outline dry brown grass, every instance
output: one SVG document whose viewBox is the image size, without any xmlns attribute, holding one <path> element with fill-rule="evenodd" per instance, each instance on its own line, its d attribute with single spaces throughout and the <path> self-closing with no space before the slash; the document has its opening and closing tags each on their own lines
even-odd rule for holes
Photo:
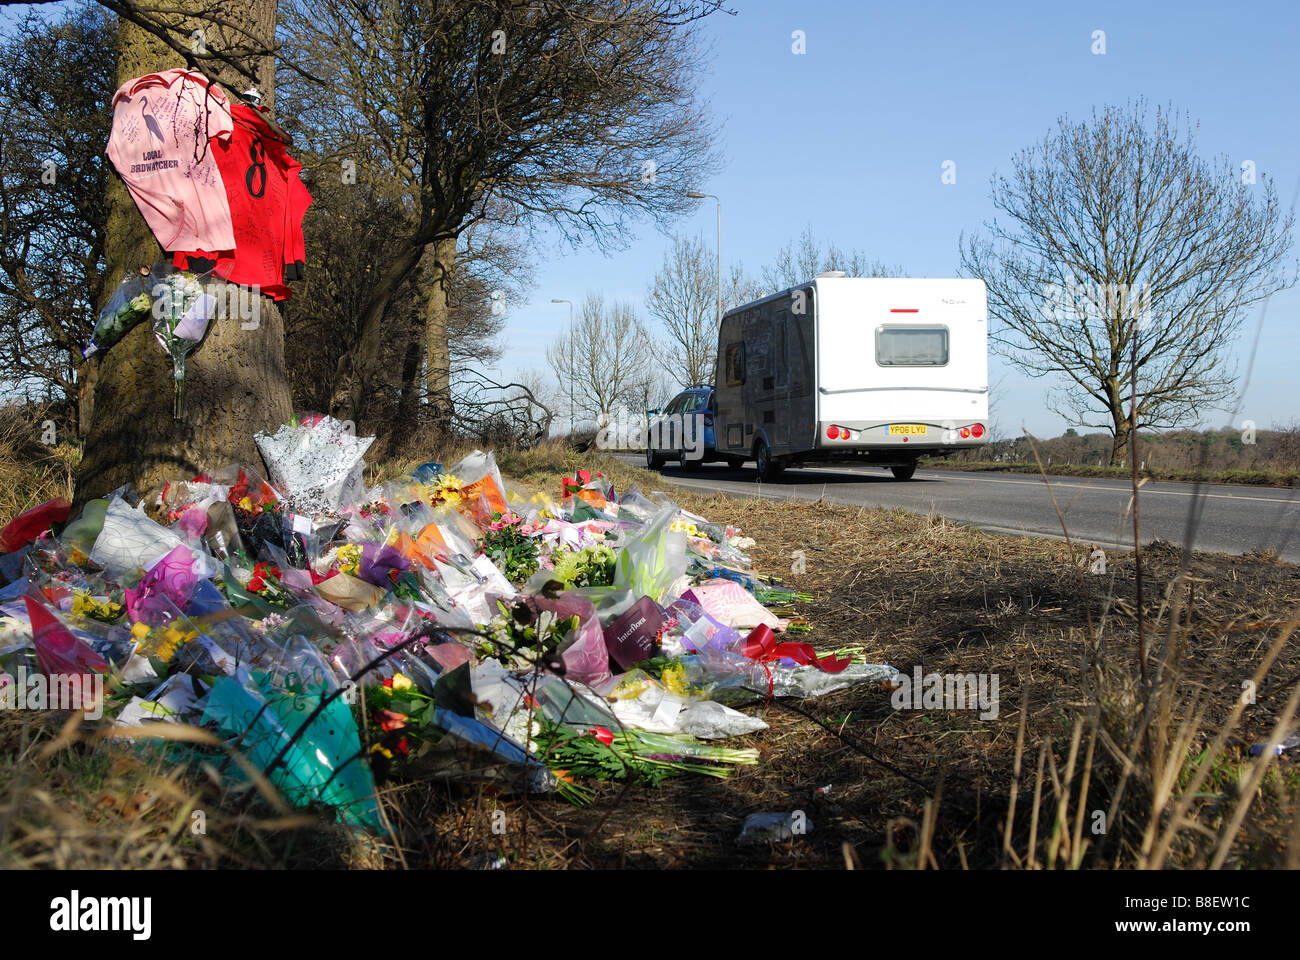
<svg viewBox="0 0 1300 960">
<path fill-rule="evenodd" d="M 164 728 L 158 733 L 195 737 L 205 753 L 180 753 L 152 735 L 139 741 L 106 739 L 105 732 L 68 714 L 0 711 L 0 869 L 154 869 L 281 867 L 321 868 L 378 866 L 381 862 L 375 841 L 329 823 L 312 813 L 288 809 L 271 791 L 233 775 L 212 735 L 190 728 Z"/>
<path fill-rule="evenodd" d="M 683 506 L 712 519 L 736 522 L 758 541 L 755 563 L 818 598 L 801 610 L 815 623 L 811 639 L 823 651 L 857 643 L 867 658 L 942 673 L 998 673 L 1001 715 L 983 722 L 970 712 L 894 711 L 880 689 L 856 688 L 811 701 L 753 707 L 772 727 L 744 742 L 762 750 L 761 763 L 719 782 L 671 781 L 656 790 L 603 786 L 593 807 L 575 810 L 549 799 L 485 795 L 480 789 L 445 788 L 432 805 L 420 784 L 396 790 L 419 794 L 459 865 L 480 865 L 502 856 L 512 865 L 605 867 L 760 866 L 1112 867 L 1229 865 L 1266 868 L 1295 861 L 1296 803 L 1300 777 L 1289 757 L 1268 765 L 1248 757 L 1248 747 L 1285 723 L 1300 670 L 1300 652 L 1283 627 L 1300 596 L 1300 570 L 1268 559 L 1197 555 L 1184 572 L 1180 551 L 1158 543 L 1145 551 L 1145 624 L 1154 662 L 1166 664 L 1150 696 L 1137 683 L 1133 557 L 1113 554 L 1103 577 L 1084 574 L 1087 548 L 1051 541 L 990 535 L 934 517 L 822 503 L 784 505 L 675 491 L 667 479 L 616 461 L 560 454 L 564 473 L 581 462 L 623 485 L 666 490 Z M 816 828 L 796 841 L 744 849 L 733 842 L 748 812 L 804 809 Z M 548 486 L 557 464 L 523 463 L 529 481 Z M 1256 703 L 1236 711 L 1242 681 L 1258 673 Z M 504 837 L 489 832 L 490 813 L 505 810 L 512 828 Z M 789 574 L 792 550 L 804 550 L 808 567 L 801 577 Z M 1106 815 L 1106 833 L 1094 834 L 1095 810 Z"/>
<path fill-rule="evenodd" d="M 55 432 L 56 444 L 43 444 L 42 437 L 47 436 L 46 415 L 43 409 L 8 405 L 0 408 L 0 526 L 31 506 L 61 496 L 72 501 L 73 473 L 80 460 L 80 448 Z"/>
<path fill-rule="evenodd" d="M 1291 758 L 1264 764 L 1247 756 L 1249 745 L 1290 722 L 1300 678 L 1300 652 L 1288 631 L 1300 598 L 1300 569 L 1272 558 L 1196 555 L 1185 569 L 1180 551 L 1158 544 L 1144 550 L 1144 617 L 1154 681 L 1146 688 L 1138 681 L 1133 558 L 1112 554 L 1104 577 L 1084 574 L 1086 548 L 1050 541 L 990 535 L 934 517 L 840 505 L 706 497 L 673 488 L 669 479 L 622 463 L 551 445 L 498 454 L 503 471 L 516 484 L 557 492 L 559 477 L 581 466 L 605 472 L 620 489 L 664 490 L 697 514 L 738 524 L 757 540 L 756 565 L 817 598 L 799 610 L 814 623 L 809 639 L 823 651 L 855 643 L 869 660 L 942 673 L 998 673 L 1001 715 L 985 722 L 970 712 L 893 710 L 886 692 L 862 686 L 810 701 L 753 706 L 771 728 L 736 744 L 760 749 L 761 762 L 724 780 L 672 779 L 657 789 L 600 784 L 595 804 L 578 809 L 550 796 L 520 796 L 483 784 L 391 781 L 380 793 L 392 831 L 379 842 L 365 842 L 299 812 L 289 815 L 229 778 L 216 781 L 201 767 L 102 743 L 87 733 L 60 741 L 60 720 L 0 715 L 0 865 L 516 867 L 988 867 L 1293 866 L 1300 857 L 1296 810 L 1300 776 Z M 740 848 L 734 840 L 749 812 L 800 809 L 808 815 L 813 832 L 786 842 Z M 207 814 L 207 837 L 190 834 L 184 820 L 200 803 Z M 1255 704 L 1240 704 L 1241 682 L 1255 679 Z M 791 574 L 794 550 L 804 550 L 806 570 Z M 506 813 L 504 834 L 492 832 L 494 812 Z M 1106 833 L 1092 833 L 1098 810 L 1106 815 Z M 385 465 L 376 477 L 393 475 L 412 464 Z M 461 451 L 428 457 L 450 464 Z"/>
</svg>

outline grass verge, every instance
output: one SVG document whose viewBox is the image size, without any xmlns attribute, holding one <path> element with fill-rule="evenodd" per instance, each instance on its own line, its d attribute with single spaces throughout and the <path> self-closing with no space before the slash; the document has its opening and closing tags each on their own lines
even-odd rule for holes
<svg viewBox="0 0 1300 960">
<path fill-rule="evenodd" d="M 1250 757 L 1250 745 L 1293 723 L 1300 681 L 1300 650 L 1291 635 L 1300 601 L 1300 568 L 1264 557 L 1191 556 L 1159 542 L 1144 549 L 1145 603 L 1141 612 L 1151 650 L 1144 682 L 1138 665 L 1133 557 L 1115 556 L 1102 575 L 1089 575 L 1084 551 L 1053 541 L 992 535 L 939 518 L 841 505 L 700 496 L 615 458 L 548 446 L 497 454 L 504 475 L 521 488 L 557 491 L 560 477 L 582 467 L 603 472 L 617 486 L 663 491 L 696 514 L 739 525 L 756 540 L 755 565 L 816 598 L 798 609 L 815 625 L 808 639 L 823 652 L 854 644 L 867 658 L 910 671 L 998 676 L 998 715 L 984 720 L 971 710 L 893 709 L 888 692 L 862 686 L 814 700 L 755 705 L 770 729 L 733 743 L 760 749 L 761 762 L 722 781 L 684 777 L 655 788 L 597 785 L 595 803 L 576 809 L 553 797 L 511 794 L 489 785 L 437 780 L 385 783 L 380 796 L 392 830 L 377 842 L 342 832 L 311 811 L 287 811 L 202 767 L 101 740 L 54 715 L 0 715 L 0 866 L 715 867 L 995 868 L 1300 867 L 1299 772 L 1292 758 Z M 747 813 L 802 810 L 813 830 L 787 841 L 741 846 L 735 841 Z M 194 810 L 205 811 L 206 833 L 192 832 Z"/>
</svg>

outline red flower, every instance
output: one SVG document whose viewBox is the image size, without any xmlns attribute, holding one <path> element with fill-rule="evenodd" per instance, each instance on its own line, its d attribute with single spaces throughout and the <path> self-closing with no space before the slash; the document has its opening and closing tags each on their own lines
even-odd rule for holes
<svg viewBox="0 0 1300 960">
<path fill-rule="evenodd" d="M 384 680 L 382 685 L 387 688 L 391 689 L 393 685 L 393 678 L 388 678 Z"/>
<path fill-rule="evenodd" d="M 612 744 L 614 737 L 611 731 L 601 726 L 591 728 L 589 733 L 605 745 L 608 746 Z"/>
<path fill-rule="evenodd" d="M 254 592 L 260 592 L 266 585 L 261 576 L 255 573 L 253 577 L 248 582 L 248 588 Z"/>
<path fill-rule="evenodd" d="M 385 709 L 380 712 L 387 718 L 380 722 L 381 729 L 385 732 L 389 732 L 405 728 L 406 715 Z"/>
<path fill-rule="evenodd" d="M 228 496 L 229 502 L 233 504 L 238 504 L 248 492 L 249 482 L 241 467 L 238 471 L 238 478 L 236 483 L 229 489 Z"/>
<path fill-rule="evenodd" d="M 397 750 L 404 755 L 409 755 L 409 747 L 407 739 L 403 737 L 396 746 Z"/>
</svg>

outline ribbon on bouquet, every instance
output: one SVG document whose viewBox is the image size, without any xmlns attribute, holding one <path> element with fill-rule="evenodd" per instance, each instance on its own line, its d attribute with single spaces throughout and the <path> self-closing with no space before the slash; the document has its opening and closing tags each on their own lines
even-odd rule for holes
<svg viewBox="0 0 1300 960">
<path fill-rule="evenodd" d="M 743 655 L 758 662 L 763 666 L 769 681 L 768 701 L 771 700 L 774 690 L 774 679 L 769 665 L 772 661 L 788 658 L 801 665 L 810 665 L 827 673 L 839 673 L 846 669 L 852 661 L 848 658 L 837 658 L 832 655 L 820 658 L 811 644 L 804 642 L 778 642 L 772 629 L 764 624 L 758 624 L 741 644 L 740 651 Z"/>
</svg>

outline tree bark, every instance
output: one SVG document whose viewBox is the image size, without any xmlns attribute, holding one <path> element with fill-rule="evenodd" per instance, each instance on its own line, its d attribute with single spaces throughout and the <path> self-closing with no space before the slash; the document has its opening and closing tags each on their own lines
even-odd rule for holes
<svg viewBox="0 0 1300 960">
<path fill-rule="evenodd" d="M 433 266 L 428 290 L 425 329 L 426 351 L 426 391 L 430 408 L 430 418 L 436 429 L 445 432 L 450 428 L 452 405 L 450 384 L 449 321 L 448 293 L 450 274 L 456 255 L 456 239 L 439 240 L 433 244 Z"/>
<path fill-rule="evenodd" d="M 366 429 L 367 401 L 374 391 L 386 387 L 381 366 L 383 355 L 384 333 L 383 320 L 389 304 L 402 282 L 417 265 L 422 253 L 422 246 L 413 244 L 403 248 L 390 262 L 374 283 L 374 292 L 362 310 L 356 347 L 340 356 L 336 371 L 335 386 L 331 399 L 331 414 L 337 419 L 355 421 L 361 433 Z"/>
<path fill-rule="evenodd" d="M 258 466 L 261 460 L 252 436 L 259 431 L 272 431 L 291 417 L 292 405 L 284 364 L 284 334 L 281 314 L 271 299 L 259 296 L 257 326 L 238 318 L 214 319 L 205 338 L 187 360 L 184 420 L 173 420 L 172 363 L 154 338 L 148 323 L 142 323 L 98 361 L 92 376 L 94 395 L 81 405 L 90 413 L 84 455 L 77 474 L 77 506 L 128 482 L 143 494 L 168 479 L 185 477 L 232 462 Z M 159 248 L 124 185 L 114 176 L 109 185 L 106 257 L 109 277 L 105 297 L 127 272 L 152 263 L 160 256 Z M 130 23 L 121 24 L 117 69 L 118 84 L 145 73 L 185 65 L 157 39 Z M 262 38 L 269 50 L 276 20 L 277 0 L 253 0 L 226 7 L 223 15 Z M 264 104 L 274 105 L 274 61 L 269 53 L 253 62 Z M 230 95 L 240 91 L 241 77 L 215 77 Z M 205 39 L 210 46 L 222 42 L 219 29 L 207 26 Z"/>
<path fill-rule="evenodd" d="M 420 330 L 418 326 L 410 335 L 403 358 L 401 377 L 401 393 L 397 410 L 397 422 L 405 424 L 414 424 L 419 416 L 419 399 L 421 387 L 420 369 L 422 356 Z"/>
<path fill-rule="evenodd" d="M 1111 415 L 1114 427 L 1114 434 L 1110 466 L 1119 467 L 1129 458 L 1132 432 L 1132 424 L 1128 412 L 1123 408 L 1122 401 L 1117 398 L 1112 401 Z"/>
</svg>

